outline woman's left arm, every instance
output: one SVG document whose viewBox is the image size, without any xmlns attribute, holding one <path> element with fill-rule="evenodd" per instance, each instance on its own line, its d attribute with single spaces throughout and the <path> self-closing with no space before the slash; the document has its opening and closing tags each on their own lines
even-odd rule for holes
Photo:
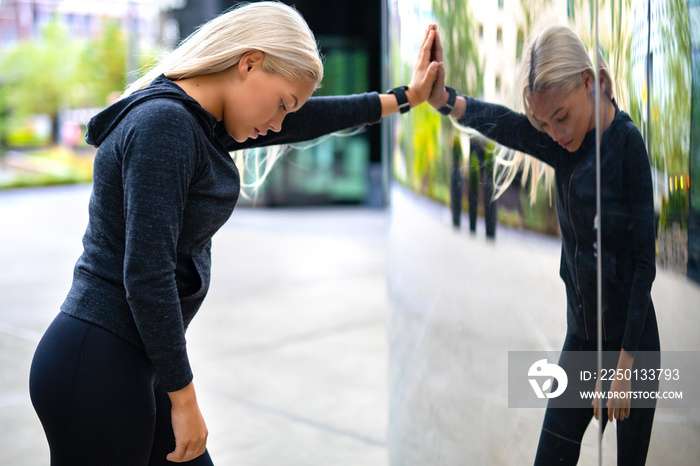
<svg viewBox="0 0 700 466">
<path fill-rule="evenodd" d="M 651 287 L 656 274 L 655 220 L 653 200 L 653 189 L 650 163 L 644 142 L 639 131 L 635 128 L 627 134 L 626 149 L 624 154 L 623 179 L 630 216 L 630 230 L 632 243 L 634 268 L 625 330 L 622 344 L 622 348 L 633 355 L 637 351 L 651 301 Z"/>
<path fill-rule="evenodd" d="M 382 117 L 398 112 L 399 106 L 398 98 L 395 94 L 371 92 L 362 94 L 326 97 L 311 97 L 298 111 L 288 114 L 284 119 L 281 131 L 277 133 L 271 132 L 264 136 L 238 143 L 226 133 L 222 125 L 217 125 L 217 135 L 227 149 L 231 151 L 255 147 L 295 143 L 310 140 L 339 131 L 378 123 Z M 405 90 L 406 98 L 410 107 L 414 107 L 426 101 L 430 95 L 438 73 L 438 63 L 430 61 L 432 47 L 436 32 L 436 25 L 430 25 L 420 46 L 411 81 Z"/>
<path fill-rule="evenodd" d="M 380 121 L 382 114 L 381 102 L 378 93 L 369 93 L 343 96 L 321 97 L 312 97 L 297 111 L 286 116 L 283 122 L 282 129 L 279 133 L 269 131 L 266 136 L 260 136 L 256 139 L 249 139 L 241 143 L 236 141 L 226 133 L 224 125 L 217 125 L 217 136 L 223 143 L 227 150 L 232 151 L 250 148 L 294 143 L 311 140 L 324 135 L 347 129 L 374 124 Z"/>
<path fill-rule="evenodd" d="M 638 349 L 641 335 L 643 331 L 651 299 L 651 288 L 655 275 L 655 223 L 653 203 L 653 190 L 650 164 L 642 136 L 636 128 L 631 128 L 623 142 L 623 184 L 630 217 L 629 229 L 632 241 L 634 270 L 627 313 L 627 319 L 616 374 L 624 374 L 633 369 L 635 356 Z M 615 419 L 623 421 L 629 417 L 631 404 L 628 397 L 614 397 L 606 402 L 609 422 Z M 614 378 L 610 387 L 611 392 L 630 392 L 632 381 L 622 376 Z M 594 416 L 598 418 L 597 404 L 594 404 Z"/>
</svg>

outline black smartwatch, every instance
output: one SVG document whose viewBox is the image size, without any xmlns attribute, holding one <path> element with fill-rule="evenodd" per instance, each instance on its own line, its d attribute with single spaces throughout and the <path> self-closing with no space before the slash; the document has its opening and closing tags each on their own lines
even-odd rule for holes
<svg viewBox="0 0 700 466">
<path fill-rule="evenodd" d="M 404 114 L 411 110 L 411 106 L 406 95 L 406 91 L 409 87 L 404 85 L 393 89 L 387 92 L 390 94 L 394 94 L 397 100 L 399 112 L 402 114 Z"/>
<path fill-rule="evenodd" d="M 446 104 L 437 111 L 444 115 L 449 116 L 453 109 L 456 101 L 456 91 L 452 88 L 446 87 L 448 94 L 448 99 Z"/>
</svg>

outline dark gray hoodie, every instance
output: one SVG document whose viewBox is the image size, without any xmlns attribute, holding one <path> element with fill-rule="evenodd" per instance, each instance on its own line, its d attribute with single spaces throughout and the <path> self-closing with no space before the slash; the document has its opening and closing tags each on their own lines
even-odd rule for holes
<svg viewBox="0 0 700 466">
<path fill-rule="evenodd" d="M 298 112 L 286 117 L 284 130 L 240 145 L 227 135 L 216 119 L 166 77 L 160 76 L 149 86 L 117 102 L 94 117 L 88 125 L 86 141 L 98 148 L 94 166 L 93 189 L 89 204 L 89 223 L 83 239 L 84 250 L 75 267 L 73 284 L 61 308 L 63 312 L 109 330 L 145 351 L 164 390 L 173 391 L 186 387 L 193 378 L 187 356 L 185 330 L 201 305 L 210 284 L 211 237 L 230 217 L 238 198 L 240 186 L 239 173 L 227 151 L 245 147 L 301 141 L 334 131 L 379 121 L 381 108 L 376 94 L 329 98 L 313 98 Z"/>
</svg>

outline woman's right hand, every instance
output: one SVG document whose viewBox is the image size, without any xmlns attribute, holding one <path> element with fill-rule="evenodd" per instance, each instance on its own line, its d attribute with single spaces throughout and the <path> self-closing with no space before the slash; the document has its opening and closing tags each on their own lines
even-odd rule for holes
<svg viewBox="0 0 700 466">
<path fill-rule="evenodd" d="M 445 73 L 443 49 L 437 28 L 435 28 L 435 33 L 432 45 L 430 60 L 438 63 L 438 68 L 437 77 L 435 81 L 428 100 L 429 104 L 436 109 L 439 109 L 447 103 L 449 95 L 445 87 Z"/>
<path fill-rule="evenodd" d="M 189 461 L 205 453 L 208 431 L 198 405 L 192 381 L 187 387 L 174 392 L 168 392 L 171 402 L 171 421 L 175 437 L 175 450 L 166 456 L 166 460 L 177 463 Z"/>
</svg>

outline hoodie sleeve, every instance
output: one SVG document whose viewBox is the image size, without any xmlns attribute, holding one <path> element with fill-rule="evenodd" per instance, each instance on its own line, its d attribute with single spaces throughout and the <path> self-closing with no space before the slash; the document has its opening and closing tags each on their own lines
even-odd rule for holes
<svg viewBox="0 0 700 466">
<path fill-rule="evenodd" d="M 133 124 L 124 132 L 122 151 L 122 178 L 124 198 L 125 248 L 123 269 L 127 300 L 146 351 L 165 390 L 174 391 L 185 387 L 193 379 L 186 351 L 185 332 L 175 277 L 178 238 L 182 227 L 184 206 L 196 164 L 197 148 L 194 137 L 196 123 L 188 112 L 179 103 L 160 100 L 160 105 L 142 104 L 132 111 Z"/>
<path fill-rule="evenodd" d="M 461 125 L 470 127 L 487 137 L 506 147 L 531 155 L 554 167 L 556 145 L 547 134 L 539 131 L 531 124 L 526 115 L 514 111 L 507 107 L 482 101 L 465 95 L 467 102 L 466 110 L 462 118 L 458 121 Z"/>
<path fill-rule="evenodd" d="M 282 123 L 282 130 L 278 133 L 269 132 L 266 136 L 262 136 L 256 139 L 249 139 L 243 143 L 238 143 L 226 133 L 222 125 L 218 125 L 217 133 L 227 150 L 231 151 L 255 147 L 295 143 L 314 139 L 324 135 L 351 128 L 378 123 L 381 119 L 381 103 L 377 92 L 344 96 L 322 97 L 311 97 L 298 111 L 288 114 Z"/>
</svg>

